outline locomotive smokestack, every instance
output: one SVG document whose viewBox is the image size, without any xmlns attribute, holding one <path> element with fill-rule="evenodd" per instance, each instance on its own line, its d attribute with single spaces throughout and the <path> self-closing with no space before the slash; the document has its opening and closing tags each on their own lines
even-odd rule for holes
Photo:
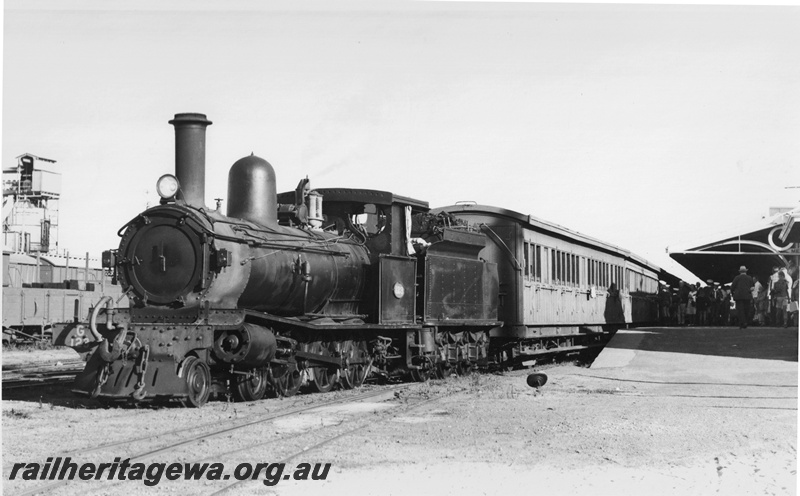
<svg viewBox="0 0 800 496">
<path fill-rule="evenodd" d="M 175 126 L 175 138 L 176 142 L 175 151 L 175 172 L 180 184 L 180 190 L 176 198 L 183 200 L 190 205 L 201 208 L 205 207 L 205 145 L 206 127 L 213 123 L 207 119 L 205 114 L 193 113 L 175 114 L 175 118 L 168 122 Z"/>
</svg>

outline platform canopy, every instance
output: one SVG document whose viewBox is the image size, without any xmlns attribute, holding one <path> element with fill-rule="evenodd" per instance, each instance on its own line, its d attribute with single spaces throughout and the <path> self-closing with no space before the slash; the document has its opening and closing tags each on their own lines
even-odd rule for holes
<svg viewBox="0 0 800 496">
<path fill-rule="evenodd" d="M 688 270 L 704 281 L 711 280 L 723 284 L 730 283 L 737 274 L 740 266 L 747 266 L 749 274 L 757 276 L 763 280 L 772 273 L 772 266 L 789 267 L 794 278 L 794 271 L 800 262 L 800 207 L 774 216 L 764 221 L 761 226 L 746 230 L 742 233 L 689 249 L 670 251 L 669 255 Z"/>
</svg>

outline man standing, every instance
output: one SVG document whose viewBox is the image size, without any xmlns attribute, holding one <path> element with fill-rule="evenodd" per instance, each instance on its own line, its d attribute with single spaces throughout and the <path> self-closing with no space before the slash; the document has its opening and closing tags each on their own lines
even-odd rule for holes
<svg viewBox="0 0 800 496">
<path fill-rule="evenodd" d="M 727 323 L 725 318 L 723 318 L 724 306 L 729 304 L 728 302 L 724 301 L 725 297 L 725 291 L 721 286 L 719 282 L 715 282 L 714 285 L 714 320 L 713 325 L 726 325 Z"/>
<path fill-rule="evenodd" d="M 793 281 L 786 268 L 782 268 L 778 266 L 774 266 L 772 275 L 770 277 L 769 284 L 768 297 L 770 300 L 770 307 L 769 311 L 770 315 L 770 323 L 773 325 L 781 325 L 781 322 L 778 321 L 776 299 L 773 294 L 774 285 L 779 281 L 779 273 L 783 273 L 785 280 L 790 288 L 792 287 Z"/>
<path fill-rule="evenodd" d="M 753 302 L 753 310 L 754 320 L 757 325 L 766 325 L 766 323 L 762 317 L 761 309 L 758 307 L 761 303 L 762 298 L 766 293 L 758 278 L 757 277 L 753 277 L 754 284 L 752 292 Z"/>
<path fill-rule="evenodd" d="M 658 297 L 660 310 L 660 324 L 663 326 L 670 324 L 670 312 L 671 294 L 668 285 L 664 282 L 660 280 L 660 288 Z"/>
<path fill-rule="evenodd" d="M 752 306 L 752 291 L 754 284 L 752 278 L 747 273 L 747 268 L 744 266 L 740 266 L 739 273 L 734 279 L 731 285 L 731 291 L 736 305 L 737 319 L 739 324 L 739 328 L 743 329 L 747 328 L 750 318 L 749 314 Z"/>
<path fill-rule="evenodd" d="M 730 317 L 732 301 L 730 288 L 730 284 L 726 284 L 722 291 L 721 316 L 721 325 L 726 326 L 730 325 Z"/>
<path fill-rule="evenodd" d="M 775 310 L 774 301 L 772 293 L 774 284 L 778 281 L 778 276 L 779 266 L 773 266 L 771 274 L 768 281 L 768 285 L 767 296 L 769 300 L 768 319 L 770 325 L 774 325 L 775 321 Z"/>
<path fill-rule="evenodd" d="M 788 301 L 789 291 L 789 287 L 783 272 L 778 272 L 779 279 L 772 287 L 773 298 L 775 302 L 775 320 L 774 325 L 788 327 L 788 321 L 786 313 L 786 309 Z"/>
<path fill-rule="evenodd" d="M 690 296 L 690 289 L 686 282 L 680 280 L 679 284 L 678 297 L 679 297 L 678 316 L 678 325 L 683 327 L 686 323 L 686 315 L 688 303 Z"/>
</svg>

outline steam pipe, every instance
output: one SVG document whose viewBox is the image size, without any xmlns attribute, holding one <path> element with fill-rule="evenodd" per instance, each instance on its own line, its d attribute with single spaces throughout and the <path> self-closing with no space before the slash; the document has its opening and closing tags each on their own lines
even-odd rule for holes
<svg viewBox="0 0 800 496">
<path fill-rule="evenodd" d="M 206 127 L 213 123 L 207 119 L 205 114 L 193 113 L 181 113 L 168 123 L 175 126 L 175 172 L 180 185 L 180 189 L 177 194 L 177 199 L 184 201 L 188 204 L 200 208 L 205 208 L 205 145 Z"/>
</svg>

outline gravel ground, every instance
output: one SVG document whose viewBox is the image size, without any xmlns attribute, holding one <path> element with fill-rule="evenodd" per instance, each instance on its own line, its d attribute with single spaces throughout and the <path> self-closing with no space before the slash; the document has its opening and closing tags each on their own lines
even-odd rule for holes
<svg viewBox="0 0 800 496">
<path fill-rule="evenodd" d="M 767 341 L 762 352 L 740 352 L 753 336 L 728 332 L 725 336 L 697 329 L 669 331 L 640 330 L 620 333 L 590 369 L 565 363 L 543 369 L 550 379 L 539 391 L 526 386 L 526 371 L 458 377 L 416 385 L 402 392 L 363 402 L 350 402 L 279 419 L 151 458 L 151 462 L 220 461 L 231 467 L 242 462 L 287 462 L 287 475 L 300 462 L 331 464 L 326 480 L 283 480 L 270 487 L 257 480 L 237 485 L 229 493 L 288 494 L 561 494 L 568 495 L 627 494 L 796 494 L 797 400 L 797 335 L 793 334 L 761 334 L 758 341 Z M 95 444 L 205 424 L 218 425 L 357 393 L 352 391 L 239 404 L 212 403 L 201 409 L 102 409 L 89 400 L 75 400 L 64 388 L 4 394 L 2 419 L 4 492 L 11 495 L 36 486 L 32 481 L 8 481 L 9 469 L 15 462 L 39 461 Z M 138 482 L 76 481 L 56 490 L 57 494 L 121 494 L 125 492 L 211 494 L 234 481 L 163 482 L 151 489 Z M 103 453 L 71 455 L 79 461 L 111 461 L 161 446 L 165 436 Z M 682 349 L 686 337 L 692 337 L 698 346 Z"/>
</svg>

